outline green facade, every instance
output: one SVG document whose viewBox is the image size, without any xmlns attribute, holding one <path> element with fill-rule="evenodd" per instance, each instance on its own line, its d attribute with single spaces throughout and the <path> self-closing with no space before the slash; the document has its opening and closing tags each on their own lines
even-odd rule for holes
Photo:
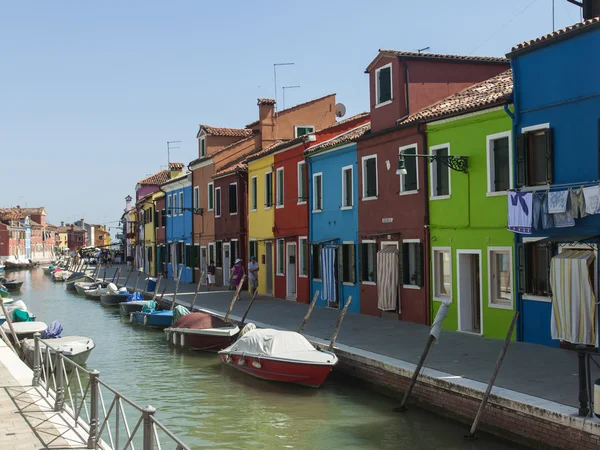
<svg viewBox="0 0 600 450">
<path fill-rule="evenodd" d="M 468 156 L 468 174 L 450 169 L 450 193 L 442 198 L 432 197 L 432 192 L 441 192 L 433 187 L 436 172 L 430 165 L 429 196 L 430 215 L 432 316 L 434 318 L 443 298 L 451 301 L 448 315 L 443 324 L 446 329 L 471 332 L 494 338 L 505 338 L 515 310 L 514 275 L 514 234 L 507 230 L 507 192 L 488 192 L 489 185 L 494 186 L 493 153 L 503 145 L 509 146 L 504 153 L 499 149 L 497 154 L 512 158 L 511 119 L 501 107 L 428 124 L 427 130 L 429 153 L 433 153 L 444 144 L 449 144 L 449 155 L 454 156 Z M 498 181 L 504 176 L 507 188 L 512 184 L 508 179 L 512 170 L 512 159 L 507 159 L 505 172 L 499 169 Z M 441 263 L 441 259 L 449 256 L 450 266 Z"/>
</svg>

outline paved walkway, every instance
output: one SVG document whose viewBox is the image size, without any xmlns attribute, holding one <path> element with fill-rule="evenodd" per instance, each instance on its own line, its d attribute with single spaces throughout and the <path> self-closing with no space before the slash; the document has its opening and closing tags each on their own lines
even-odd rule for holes
<svg viewBox="0 0 600 450">
<path fill-rule="evenodd" d="M 511 342 L 495 386 L 573 407 L 578 407 L 578 367 L 577 354 L 571 351 L 520 342 Z M 429 332 L 429 327 L 400 321 L 383 320 L 375 317 L 352 313 L 347 313 L 336 343 L 411 363 L 416 364 L 424 348 Z M 439 342 L 433 346 L 425 365 L 428 368 L 451 374 L 453 378 L 462 378 L 488 383 L 504 341 L 463 333 L 443 330 Z M 247 319 L 281 329 L 297 330 L 309 305 L 267 297 L 257 297 Z M 329 341 L 337 321 L 340 311 L 326 308 L 316 308 L 303 332 L 307 335 Z M 195 309 L 201 308 L 224 315 L 233 296 L 233 291 L 207 292 L 203 289 L 195 304 Z M 181 283 L 176 302 L 187 306 L 191 303 L 196 285 Z M 232 314 L 241 318 L 247 306 L 251 295 L 245 291 L 235 306 Z M 175 281 L 170 280 L 166 283 L 167 293 L 174 292 Z M 600 370 L 592 364 L 592 379 L 600 378 Z M 120 281 L 121 285 L 125 280 L 128 269 L 122 266 Z M 128 286 L 133 288 L 136 272 L 130 278 Z M 108 269 L 107 277 L 111 277 L 114 269 Z M 143 289 L 145 283 L 139 281 L 138 288 Z M 166 285 L 164 279 L 159 291 Z"/>
</svg>

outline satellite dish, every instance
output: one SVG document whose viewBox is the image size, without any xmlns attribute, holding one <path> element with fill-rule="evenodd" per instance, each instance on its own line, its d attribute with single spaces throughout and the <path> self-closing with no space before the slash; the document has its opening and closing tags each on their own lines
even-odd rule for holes
<svg viewBox="0 0 600 450">
<path fill-rule="evenodd" d="M 340 103 L 337 103 L 335 107 L 335 113 L 336 117 L 341 118 L 342 116 L 343 118 L 346 113 L 346 108 L 344 104 Z"/>
</svg>

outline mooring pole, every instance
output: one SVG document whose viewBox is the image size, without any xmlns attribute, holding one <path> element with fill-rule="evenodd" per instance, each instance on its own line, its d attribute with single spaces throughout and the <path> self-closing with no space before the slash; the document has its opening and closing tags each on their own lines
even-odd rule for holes
<svg viewBox="0 0 600 450">
<path fill-rule="evenodd" d="M 173 310 L 175 305 L 177 295 L 180 281 L 181 276 L 183 269 L 183 267 L 182 266 L 179 270 L 176 282 L 175 290 L 172 301 L 171 306 L 171 310 Z"/>
<path fill-rule="evenodd" d="M 579 391 L 579 402 L 578 415 L 581 417 L 587 417 L 590 411 L 588 401 L 587 379 L 586 372 L 586 362 L 585 360 L 586 356 L 585 349 L 586 349 L 585 345 L 580 344 L 576 346 L 578 353 L 578 369 Z"/>
<path fill-rule="evenodd" d="M 162 273 L 158 275 L 157 283 L 156 283 L 153 295 L 153 299 L 151 300 L 156 300 L 157 295 L 160 285 L 162 278 Z"/>
<path fill-rule="evenodd" d="M 317 290 L 314 295 L 312 301 L 306 314 L 302 322 L 298 332 L 299 333 L 301 334 L 305 326 L 311 315 L 316 303 L 319 294 L 319 290 Z"/>
<path fill-rule="evenodd" d="M 244 323 L 246 318 L 255 299 L 257 295 L 257 289 L 255 289 L 252 297 L 244 314 L 241 320 L 240 325 L 240 330 L 244 325 Z"/>
<path fill-rule="evenodd" d="M 328 348 L 329 351 L 332 351 L 334 347 L 341 325 L 346 314 L 348 308 L 352 300 L 352 296 L 349 296 L 345 305 L 341 313 L 339 318 Z"/>
<path fill-rule="evenodd" d="M 136 280 L 133 292 L 134 294 L 137 290 L 137 288 L 140 276 L 141 271 L 139 270 L 138 269 L 137 274 Z"/>
<path fill-rule="evenodd" d="M 228 310 L 224 319 L 224 321 L 228 321 L 229 316 L 231 313 L 233 309 L 234 305 L 239 297 L 241 289 L 246 277 L 247 276 L 243 275 L 242 278 L 239 283 L 234 296 Z"/>
<path fill-rule="evenodd" d="M 202 270 L 201 275 L 198 281 L 194 297 L 190 307 L 190 311 L 193 312 L 193 309 L 200 289 L 201 283 L 202 280 L 204 275 L 204 270 L 203 272 Z"/>
<path fill-rule="evenodd" d="M 124 286 L 127 287 L 127 284 L 131 275 L 131 274 L 133 271 L 133 265 L 130 266 L 131 268 L 126 279 Z"/>
</svg>

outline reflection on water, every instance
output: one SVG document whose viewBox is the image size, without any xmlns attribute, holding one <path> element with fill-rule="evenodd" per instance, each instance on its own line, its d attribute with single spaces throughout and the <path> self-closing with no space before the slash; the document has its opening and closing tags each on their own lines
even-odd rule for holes
<svg viewBox="0 0 600 450">
<path fill-rule="evenodd" d="M 149 404 L 158 409 L 157 418 L 193 448 L 209 447 L 224 448 L 377 449 L 439 449 L 499 450 L 522 448 L 485 435 L 475 442 L 463 441 L 467 427 L 413 408 L 406 414 L 393 413 L 392 409 L 397 403 L 383 396 L 343 383 L 343 375 L 331 376 L 320 389 L 278 384 L 255 379 L 221 365 L 215 354 L 195 353 L 172 348 L 168 345 L 162 332 L 131 325 L 120 320 L 118 310 L 106 308 L 95 302 L 65 291 L 64 284 L 54 283 L 38 269 L 33 271 L 11 272 L 14 277 L 25 280 L 22 292 L 13 296 L 23 299 L 38 319 L 48 324 L 56 318 L 64 327 L 64 335 L 81 335 L 91 337 L 97 344 L 86 365 L 100 371 L 100 378 L 142 406 Z"/>
</svg>

